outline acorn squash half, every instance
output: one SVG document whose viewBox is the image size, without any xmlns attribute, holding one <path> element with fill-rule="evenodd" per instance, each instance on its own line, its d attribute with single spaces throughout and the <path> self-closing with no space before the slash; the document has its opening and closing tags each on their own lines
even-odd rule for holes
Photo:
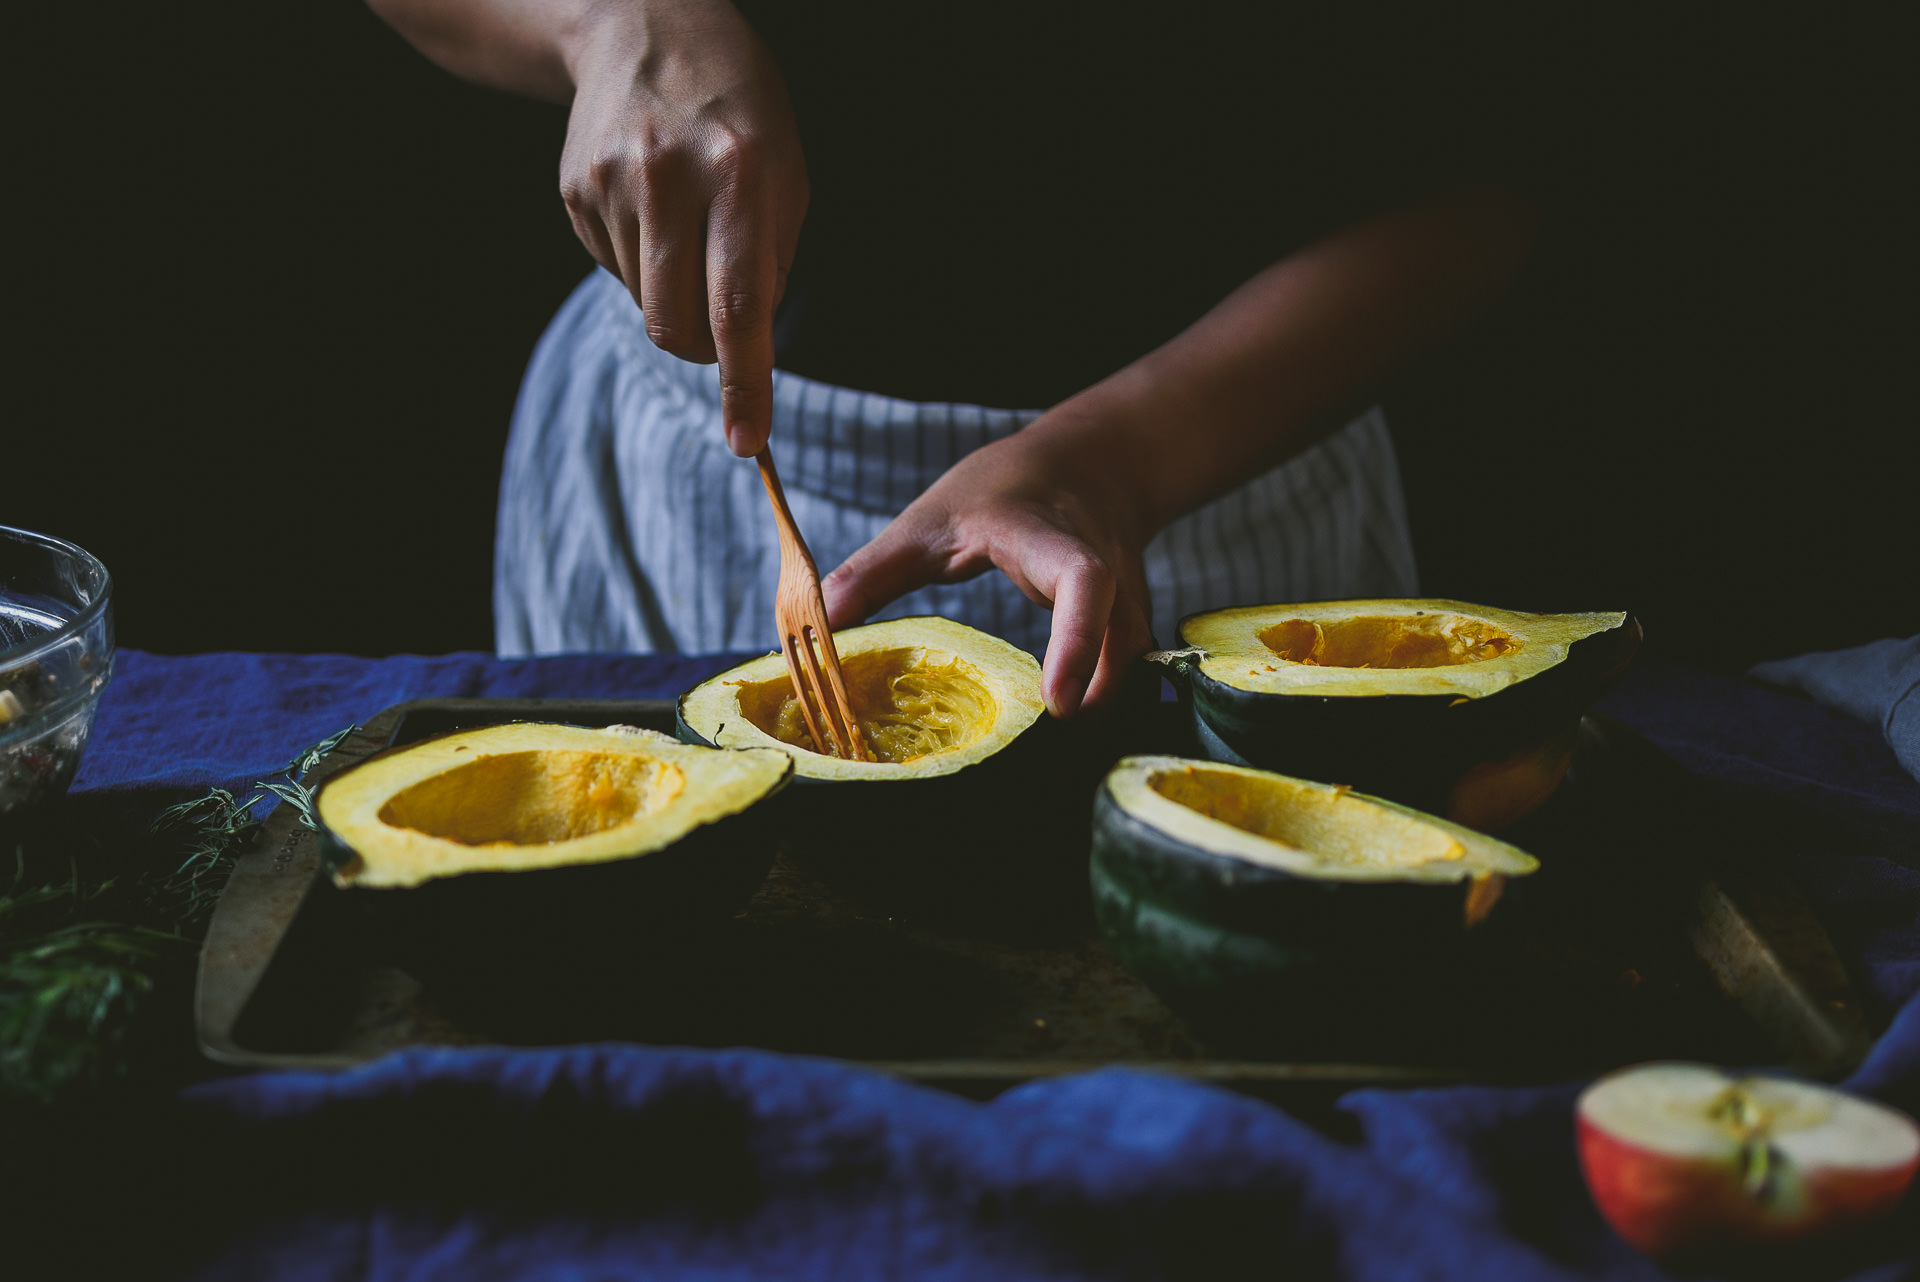
<svg viewBox="0 0 1920 1282">
<path fill-rule="evenodd" d="M 1094 799 L 1090 869 L 1095 919 L 1120 961 L 1208 1039 L 1220 1046 L 1275 1048 L 1337 1036 L 1366 1038 L 1378 1018 L 1398 1018 L 1454 987 L 1466 961 L 1469 933 L 1483 934 L 1510 881 L 1536 872 L 1539 861 L 1518 848 L 1458 824 L 1349 789 L 1240 766 L 1168 756 L 1126 757 L 1107 774 Z"/>
<path fill-rule="evenodd" d="M 1038 661 L 1009 642 L 943 618 L 922 615 L 837 631 L 835 640 L 851 704 L 876 761 L 842 760 L 828 743 L 825 753 L 810 740 L 782 655 L 778 651 L 720 674 L 686 693 L 679 702 L 676 722 L 682 739 L 711 746 L 776 748 L 793 755 L 799 780 L 901 783 L 953 774 L 989 760 L 1032 727 L 1044 712 Z"/>
<path fill-rule="evenodd" d="M 628 940 L 636 927 L 671 930 L 738 910 L 750 898 L 771 865 L 776 845 L 767 801 L 792 778 L 791 757 L 774 751 L 723 752 L 689 746 L 665 734 L 628 727 L 593 728 L 541 723 L 511 723 L 455 732 L 389 749 L 329 779 L 316 794 L 314 808 L 333 882 L 344 889 L 406 892 L 382 899 L 405 905 L 403 930 L 434 932 L 466 941 L 536 940 L 544 945 L 601 933 Z"/>
<path fill-rule="evenodd" d="M 1188 616 L 1179 626 L 1182 648 L 1149 656 L 1168 666 L 1190 709 L 1191 727 L 1204 756 L 1350 785 L 1480 828 L 1494 831 L 1532 812 L 1555 791 L 1570 762 L 1581 715 L 1621 674 L 1640 644 L 1641 627 L 1628 613 L 1530 614 L 1440 599 L 1388 599 L 1242 607 Z"/>
<path fill-rule="evenodd" d="M 1095 768 L 1083 768 L 1084 748 L 1066 725 L 1044 715 L 1039 662 L 1000 638 L 938 616 L 917 616 L 864 625 L 835 633 L 852 707 L 880 761 L 850 761 L 816 751 L 805 731 L 782 656 L 776 652 L 722 673 L 682 695 L 676 729 L 686 741 L 726 747 L 778 747 L 796 759 L 796 783 L 778 803 L 787 816 L 785 842 L 793 856 L 875 910 L 947 914 L 1012 903 L 1016 912 L 1069 898 L 1084 916 L 1084 808 L 1062 798 L 1085 797 L 1111 757 Z M 1060 896 L 1047 894 L 1049 877 Z"/>
</svg>

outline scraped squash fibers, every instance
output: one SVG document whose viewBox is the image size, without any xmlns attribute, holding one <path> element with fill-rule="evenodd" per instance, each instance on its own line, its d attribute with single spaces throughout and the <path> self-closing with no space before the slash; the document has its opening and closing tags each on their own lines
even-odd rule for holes
<svg viewBox="0 0 1920 1282">
<path fill-rule="evenodd" d="M 685 774 L 674 764 L 638 755 L 558 750 L 535 750 L 486 755 L 413 784 L 390 798 L 379 810 L 380 822 L 469 846 L 550 844 L 609 830 L 664 809 L 685 789 Z"/>
<path fill-rule="evenodd" d="M 854 713 L 877 762 L 902 763 L 966 747 L 984 736 L 999 716 L 999 705 L 982 676 L 971 664 L 947 652 L 920 646 L 848 655 L 842 665 Z M 740 711 L 763 732 L 807 751 L 819 752 L 806 728 L 803 712 L 785 678 L 747 687 L 740 691 Z M 826 755 L 837 755 L 828 743 Z"/>
</svg>

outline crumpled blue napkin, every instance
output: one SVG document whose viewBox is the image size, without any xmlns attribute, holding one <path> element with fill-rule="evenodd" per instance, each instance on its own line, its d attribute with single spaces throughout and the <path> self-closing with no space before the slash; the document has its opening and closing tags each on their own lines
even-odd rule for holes
<svg viewBox="0 0 1920 1282">
<path fill-rule="evenodd" d="M 1903 639 L 1886 639 L 1843 650 L 1816 652 L 1755 665 L 1748 675 L 1765 684 L 1805 693 L 1817 702 L 1880 727 L 1900 763 L 1909 774 L 1920 780 L 1920 634 Z"/>
</svg>

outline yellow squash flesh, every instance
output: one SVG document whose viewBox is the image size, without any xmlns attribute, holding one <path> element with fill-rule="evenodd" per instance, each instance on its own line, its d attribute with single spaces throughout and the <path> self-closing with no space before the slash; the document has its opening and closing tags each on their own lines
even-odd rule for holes
<svg viewBox="0 0 1920 1282">
<path fill-rule="evenodd" d="M 831 749 L 823 754 L 811 741 L 782 656 L 775 653 L 741 666 L 690 691 L 680 706 L 682 719 L 693 732 L 721 747 L 774 747 L 793 753 L 800 776 L 821 779 L 885 779 L 949 774 L 986 759 L 1031 726 L 1043 712 L 1039 665 L 1031 656 L 1000 639 L 942 618 L 917 617 L 844 630 L 835 638 L 854 713 L 877 760 L 870 762 L 841 760 Z"/>
<path fill-rule="evenodd" d="M 1438 817 L 1345 788 L 1244 767 L 1169 757 L 1147 756 L 1124 759 L 1109 775 L 1106 784 L 1115 802 L 1138 821 L 1196 849 L 1319 880 L 1456 882 L 1533 872 L 1538 862 L 1517 848 Z"/>
<path fill-rule="evenodd" d="M 353 855 L 333 873 L 340 886 L 407 888 L 440 877 L 476 872 L 516 872 L 633 858 L 670 846 L 696 829 L 749 808 L 782 787 L 793 769 L 789 757 L 779 752 L 726 752 L 687 745 L 656 732 L 620 727 L 600 729 L 517 722 L 453 734 L 381 754 L 329 780 L 316 799 L 317 816 L 334 841 Z"/>
<path fill-rule="evenodd" d="M 1563 662 L 1574 643 L 1622 625 L 1625 613 L 1527 614 L 1447 600 L 1393 600 L 1389 599 L 1248 607 L 1196 615 L 1181 623 L 1182 643 L 1201 651 L 1200 672 L 1226 685 L 1254 692 L 1344 697 L 1370 697 L 1397 694 L 1439 694 L 1473 699 L 1490 695 Z"/>
</svg>

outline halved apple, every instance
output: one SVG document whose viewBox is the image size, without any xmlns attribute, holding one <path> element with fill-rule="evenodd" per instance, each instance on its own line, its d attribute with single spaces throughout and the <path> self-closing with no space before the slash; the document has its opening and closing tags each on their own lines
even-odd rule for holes
<svg viewBox="0 0 1920 1282">
<path fill-rule="evenodd" d="M 1703 1255 L 1754 1246 L 1824 1238 L 1883 1217 L 1899 1204 L 1920 1163 L 1920 1129 L 1905 1113 L 1833 1088 L 1776 1075 L 1732 1076 L 1714 1066 L 1680 1062 L 1656 1062 L 1625 1068 L 1599 1079 L 1582 1094 L 1577 1105 L 1578 1148 L 1586 1183 L 1601 1213 L 1625 1241 L 1646 1254 L 1659 1257 Z"/>
</svg>

